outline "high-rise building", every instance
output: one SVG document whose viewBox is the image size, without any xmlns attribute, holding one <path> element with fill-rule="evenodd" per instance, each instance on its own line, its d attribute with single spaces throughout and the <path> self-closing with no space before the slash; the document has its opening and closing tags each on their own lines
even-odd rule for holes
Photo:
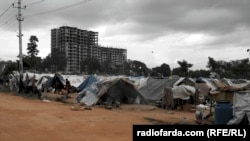
<svg viewBox="0 0 250 141">
<path fill-rule="evenodd" d="M 51 32 L 51 53 L 52 57 L 56 49 L 64 53 L 64 54 L 66 58 L 65 72 L 70 73 L 79 73 L 80 71 L 80 62 L 89 57 L 95 58 L 101 63 L 107 61 L 111 61 L 116 65 L 121 65 L 126 61 L 127 57 L 127 50 L 125 49 L 110 48 L 106 47 L 102 47 L 98 45 L 98 32 L 89 31 L 76 28 L 77 27 L 61 26 L 63 27 L 52 29 Z"/>
</svg>

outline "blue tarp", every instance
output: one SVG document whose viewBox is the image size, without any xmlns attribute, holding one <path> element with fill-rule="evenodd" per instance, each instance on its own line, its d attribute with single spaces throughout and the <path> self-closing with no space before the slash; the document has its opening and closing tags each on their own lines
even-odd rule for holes
<svg viewBox="0 0 250 141">
<path fill-rule="evenodd" d="M 81 91 L 92 84 L 92 83 L 97 81 L 97 78 L 93 75 L 91 75 L 86 79 L 76 88 L 77 92 L 80 92 Z"/>
<path fill-rule="evenodd" d="M 76 88 L 78 93 L 78 95 L 76 99 L 79 103 L 83 97 L 90 99 L 92 100 L 87 100 L 90 102 L 95 101 L 95 95 L 93 98 L 93 95 L 97 93 L 96 90 L 96 88 L 91 87 L 94 82 L 97 82 L 97 78 L 93 75 L 91 75 L 86 79 Z M 91 106 L 94 103 L 90 103 Z M 93 94 L 88 94 L 91 93 Z"/>
</svg>

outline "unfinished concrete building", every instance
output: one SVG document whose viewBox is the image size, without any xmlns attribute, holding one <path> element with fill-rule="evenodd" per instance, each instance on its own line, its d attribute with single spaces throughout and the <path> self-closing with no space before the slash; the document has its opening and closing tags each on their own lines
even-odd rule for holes
<svg viewBox="0 0 250 141">
<path fill-rule="evenodd" d="M 77 27 L 61 26 L 63 27 L 52 29 L 51 32 L 51 55 L 53 55 L 53 51 L 55 51 L 55 49 L 62 51 L 67 59 L 65 67 L 65 72 L 68 73 L 80 73 L 80 62 L 89 57 L 91 57 L 95 58 L 101 63 L 107 61 L 111 61 L 116 65 L 120 65 L 124 63 L 126 61 L 127 57 L 127 50 L 125 49 L 110 48 L 106 47 L 102 47 L 98 45 L 98 32 L 89 31 L 76 28 Z"/>
</svg>

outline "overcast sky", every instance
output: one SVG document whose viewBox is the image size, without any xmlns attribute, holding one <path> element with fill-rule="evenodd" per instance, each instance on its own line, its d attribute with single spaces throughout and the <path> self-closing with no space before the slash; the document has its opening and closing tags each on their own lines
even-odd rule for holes
<svg viewBox="0 0 250 141">
<path fill-rule="evenodd" d="M 250 0 L 69 0 L 21 0 L 22 5 L 27 7 L 21 11 L 23 15 L 22 28 L 23 37 L 22 40 L 22 46 L 23 54 L 27 54 L 27 44 L 31 35 L 37 36 L 39 40 L 38 45 L 39 55 L 43 58 L 47 56 L 50 52 L 50 39 L 51 29 L 60 27 L 65 25 L 98 32 L 99 34 L 99 45 L 107 47 L 111 47 L 127 49 L 127 58 L 133 60 L 137 60 L 146 64 L 149 69 L 158 66 L 164 63 L 168 64 L 171 69 L 179 67 L 177 61 L 181 61 L 185 60 L 189 63 L 193 64 L 192 70 L 205 69 L 208 61 L 208 56 L 217 60 L 227 61 L 244 59 L 250 57 L 247 51 L 250 47 Z M 18 28 L 18 23 L 15 17 L 18 10 L 12 7 L 12 2 L 16 8 L 18 0 L 0 0 L 0 59 L 5 60 L 16 60 L 19 53 Z"/>
</svg>

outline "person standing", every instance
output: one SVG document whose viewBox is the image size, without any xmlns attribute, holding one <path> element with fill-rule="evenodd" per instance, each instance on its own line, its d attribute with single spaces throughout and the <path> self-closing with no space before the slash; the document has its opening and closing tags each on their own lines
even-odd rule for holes
<svg viewBox="0 0 250 141">
<path fill-rule="evenodd" d="M 69 94 L 70 92 L 71 85 L 69 80 L 67 79 L 66 78 L 66 82 L 65 89 L 66 89 Z"/>
</svg>

